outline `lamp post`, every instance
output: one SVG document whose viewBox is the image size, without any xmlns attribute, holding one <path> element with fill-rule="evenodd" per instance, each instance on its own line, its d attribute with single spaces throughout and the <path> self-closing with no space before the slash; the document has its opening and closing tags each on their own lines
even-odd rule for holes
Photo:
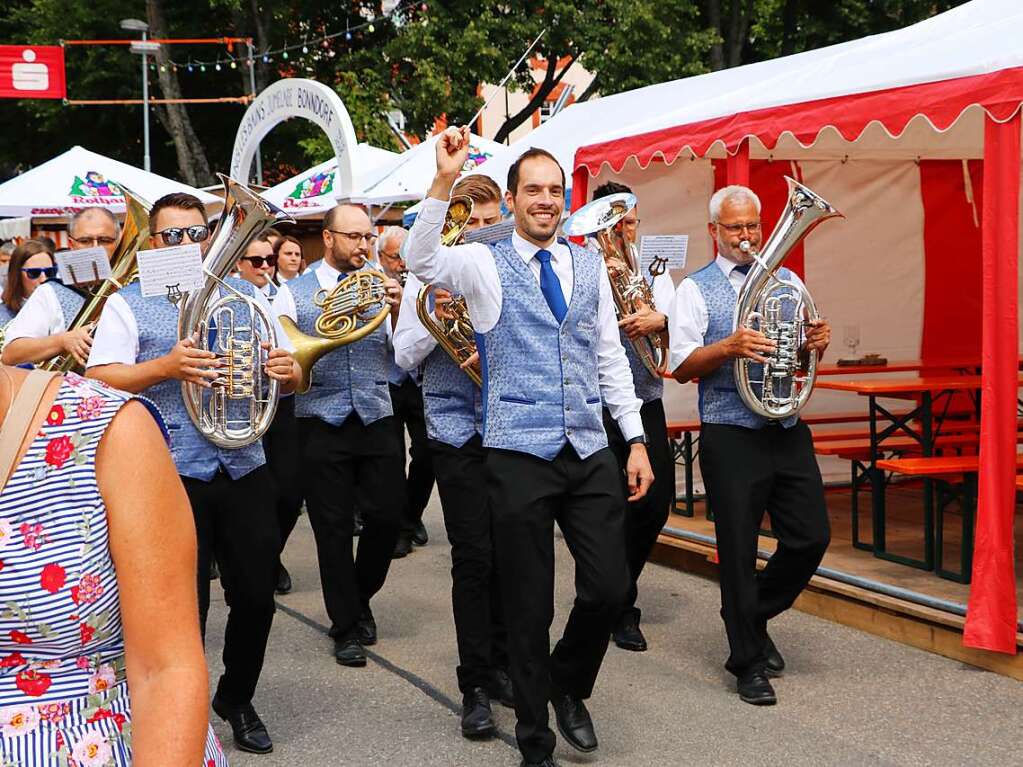
<svg viewBox="0 0 1023 767">
<path fill-rule="evenodd" d="M 147 42 L 148 24 L 140 19 L 124 19 L 120 21 L 121 30 L 141 32 L 141 41 L 133 42 L 130 47 L 131 52 L 142 56 L 143 117 L 144 149 L 144 168 L 147 172 L 151 170 L 149 132 L 149 106 L 148 83 L 148 55 L 158 50 L 160 44 Z"/>
</svg>

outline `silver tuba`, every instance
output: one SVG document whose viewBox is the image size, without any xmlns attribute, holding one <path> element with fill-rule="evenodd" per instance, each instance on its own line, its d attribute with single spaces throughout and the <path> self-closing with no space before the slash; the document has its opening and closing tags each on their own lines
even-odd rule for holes
<svg viewBox="0 0 1023 767">
<path fill-rule="evenodd" d="M 264 375 L 267 356 L 262 344 L 267 341 L 272 349 L 278 346 L 273 318 L 260 305 L 225 281 L 250 242 L 262 232 L 277 223 L 294 221 L 288 215 L 240 183 L 219 173 L 225 188 L 225 209 L 213 234 L 203 262 L 206 281 L 202 289 L 184 294 L 180 307 L 178 333 L 180 340 L 197 334 L 196 347 L 215 353 L 221 362 L 223 373 L 210 388 L 182 381 L 182 394 L 189 417 L 203 436 L 219 447 L 232 449 L 243 447 L 259 439 L 270 425 L 276 411 L 279 393 L 279 382 Z"/>
<path fill-rule="evenodd" d="M 824 220 L 842 215 L 824 199 L 791 178 L 786 177 L 789 192 L 786 206 L 781 218 L 760 252 L 753 251 L 748 241 L 740 242 L 740 248 L 754 257 L 754 263 L 739 292 L 733 322 L 734 329 L 745 327 L 759 331 L 776 344 L 776 350 L 762 355 L 768 361 L 762 365 L 749 358 L 735 359 L 735 376 L 738 393 L 746 406 L 762 417 L 781 420 L 797 414 L 807 402 L 815 383 L 818 355 L 800 353 L 806 329 L 820 317 L 810 293 L 801 285 L 778 277 L 776 273 L 789 254 L 809 232 Z"/>
</svg>

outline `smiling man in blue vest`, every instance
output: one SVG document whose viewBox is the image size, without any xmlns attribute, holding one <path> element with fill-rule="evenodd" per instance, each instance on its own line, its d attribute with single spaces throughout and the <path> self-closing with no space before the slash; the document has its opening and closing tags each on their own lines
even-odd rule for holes
<svg viewBox="0 0 1023 767">
<path fill-rule="evenodd" d="M 196 348 L 194 338 L 178 339 L 178 309 L 164 297 L 144 297 L 137 281 L 111 296 L 103 307 L 89 358 L 87 374 L 125 391 L 144 394 L 155 402 L 167 421 L 173 457 L 190 501 L 197 528 L 199 609 L 204 634 L 210 600 L 210 566 L 215 556 L 221 570 L 221 580 L 229 610 L 223 649 L 224 668 L 212 703 L 215 712 L 230 723 L 236 745 L 247 752 L 268 753 L 274 748 L 265 726 L 252 706 L 275 610 L 274 594 L 280 538 L 274 504 L 274 489 L 259 440 L 241 449 L 222 449 L 206 439 L 194 426 L 182 400 L 181 382 L 208 386 L 222 375 L 213 352 Z M 155 201 L 150 213 L 151 246 L 160 247 L 196 243 L 205 251 L 211 233 L 202 202 L 188 193 L 173 193 Z M 280 382 L 282 392 L 293 391 L 301 374 L 291 355 L 289 341 L 278 323 L 276 330 L 281 348 L 270 350 L 266 373 Z M 230 286 L 260 304 L 268 315 L 273 315 L 263 293 L 242 280 L 227 278 Z"/>
<path fill-rule="evenodd" d="M 595 730 L 584 701 L 591 695 L 614 625 L 626 600 L 629 578 L 624 545 L 624 506 L 617 462 L 609 449 L 601 418 L 603 400 L 631 445 L 627 471 L 631 500 L 644 496 L 653 478 L 646 452 L 638 399 L 620 339 L 606 269 L 590 252 L 556 237 L 565 199 L 565 174 L 555 158 L 543 150 L 529 149 L 510 167 L 505 200 L 515 217 L 516 232 L 498 243 L 441 247 L 440 237 L 451 190 L 468 156 L 469 129 L 448 128 L 437 142 L 437 173 L 410 236 L 406 256 L 409 269 L 422 282 L 435 284 L 464 296 L 475 327 L 483 382 L 483 439 L 497 563 L 507 619 L 517 721 L 516 736 L 525 766 L 552 766 L 555 737 L 548 725 L 548 703 L 552 701 L 559 730 L 571 746 L 586 753 L 597 749 Z M 561 639 L 551 653 L 548 634 L 553 617 L 554 521 L 558 522 L 576 564 L 576 600 Z"/>
<path fill-rule="evenodd" d="M 768 677 L 781 675 L 786 665 L 767 631 L 767 622 L 789 608 L 813 575 L 827 548 L 830 533 L 821 477 L 808 427 L 795 416 L 782 421 L 768 420 L 748 409 L 739 396 L 734 373 L 734 360 L 746 357 L 762 364 L 776 345 L 762 333 L 745 327 L 735 330 L 733 316 L 739 292 L 755 259 L 740 246 L 746 240 L 750 252 L 760 251 L 762 238 L 760 199 L 747 187 L 727 186 L 711 197 L 709 231 L 718 248 L 716 259 L 681 282 L 672 311 L 670 368 L 681 383 L 698 377 L 701 426 L 700 464 L 708 501 L 715 518 L 723 618 L 731 652 L 725 666 L 737 679 L 737 691 L 742 701 L 755 705 L 773 705 L 777 697 Z M 763 571 L 756 570 L 758 531 L 766 508 L 779 545 Z M 823 320 L 807 332 L 803 352 L 822 355 L 830 341 L 830 328 Z M 780 278 L 798 282 L 799 278 L 783 266 L 777 273 Z"/>
<path fill-rule="evenodd" d="M 310 392 L 298 395 L 295 408 L 303 455 L 303 491 L 315 539 L 325 607 L 330 618 L 335 661 L 344 667 L 366 666 L 365 646 L 377 643 L 377 626 L 369 603 L 385 582 L 399 532 L 401 510 L 404 502 L 403 450 L 394 421 L 388 378 L 392 358 L 388 338 L 402 296 L 399 281 L 389 278 L 384 282 L 385 300 L 392 306 L 391 317 L 362 339 L 325 354 L 313 367 Z M 327 213 L 323 221 L 324 256 L 320 263 L 286 285 L 294 300 L 295 315 L 291 317 L 303 333 L 316 336 L 315 323 L 322 310 L 315 302 L 318 291 L 331 291 L 338 283 L 358 271 L 370 268 L 368 257 L 375 236 L 370 219 L 362 207 L 342 203 Z M 354 507 L 357 498 L 364 523 L 356 554 L 353 559 Z"/>
</svg>

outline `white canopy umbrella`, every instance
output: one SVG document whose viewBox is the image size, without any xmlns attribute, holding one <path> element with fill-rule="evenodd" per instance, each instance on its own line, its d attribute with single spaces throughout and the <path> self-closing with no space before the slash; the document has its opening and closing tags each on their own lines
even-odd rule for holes
<svg viewBox="0 0 1023 767">
<path fill-rule="evenodd" d="M 263 196 L 295 217 L 310 217 L 322 215 L 337 204 L 337 161 L 333 158 L 264 191 Z M 356 146 L 353 159 L 358 170 L 357 177 L 363 178 L 402 156 L 398 153 L 361 143 Z"/>
<path fill-rule="evenodd" d="M 0 185 L 0 216 L 30 216 L 34 217 L 63 216 L 86 207 L 104 207 L 115 213 L 123 213 L 125 209 L 124 198 L 119 185 L 123 185 L 150 203 L 169 193 L 184 192 L 195 195 L 207 206 L 218 209 L 223 205 L 220 198 L 187 185 L 132 166 L 90 151 L 78 145 L 54 158 Z"/>
<path fill-rule="evenodd" d="M 372 171 L 363 175 L 363 191 L 353 196 L 352 201 L 375 205 L 385 205 L 397 202 L 421 200 L 425 197 L 436 171 L 435 148 L 439 135 L 434 135 Z M 470 144 L 469 157 L 463 170 L 467 172 L 485 164 L 499 151 L 504 149 L 503 145 L 470 133 Z"/>
</svg>

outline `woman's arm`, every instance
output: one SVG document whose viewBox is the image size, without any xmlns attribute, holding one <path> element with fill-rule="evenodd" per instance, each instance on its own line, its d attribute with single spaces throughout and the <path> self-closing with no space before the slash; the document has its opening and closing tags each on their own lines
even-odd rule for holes
<svg viewBox="0 0 1023 767">
<path fill-rule="evenodd" d="M 208 724 L 208 679 L 199 628 L 196 583 L 196 540 L 189 502 L 156 422 L 142 403 L 130 402 L 116 415 L 98 447 L 96 471 L 100 490 L 107 507 L 111 551 L 116 569 L 125 639 L 127 675 L 133 710 L 133 764 L 137 767 L 201 764 Z"/>
</svg>

